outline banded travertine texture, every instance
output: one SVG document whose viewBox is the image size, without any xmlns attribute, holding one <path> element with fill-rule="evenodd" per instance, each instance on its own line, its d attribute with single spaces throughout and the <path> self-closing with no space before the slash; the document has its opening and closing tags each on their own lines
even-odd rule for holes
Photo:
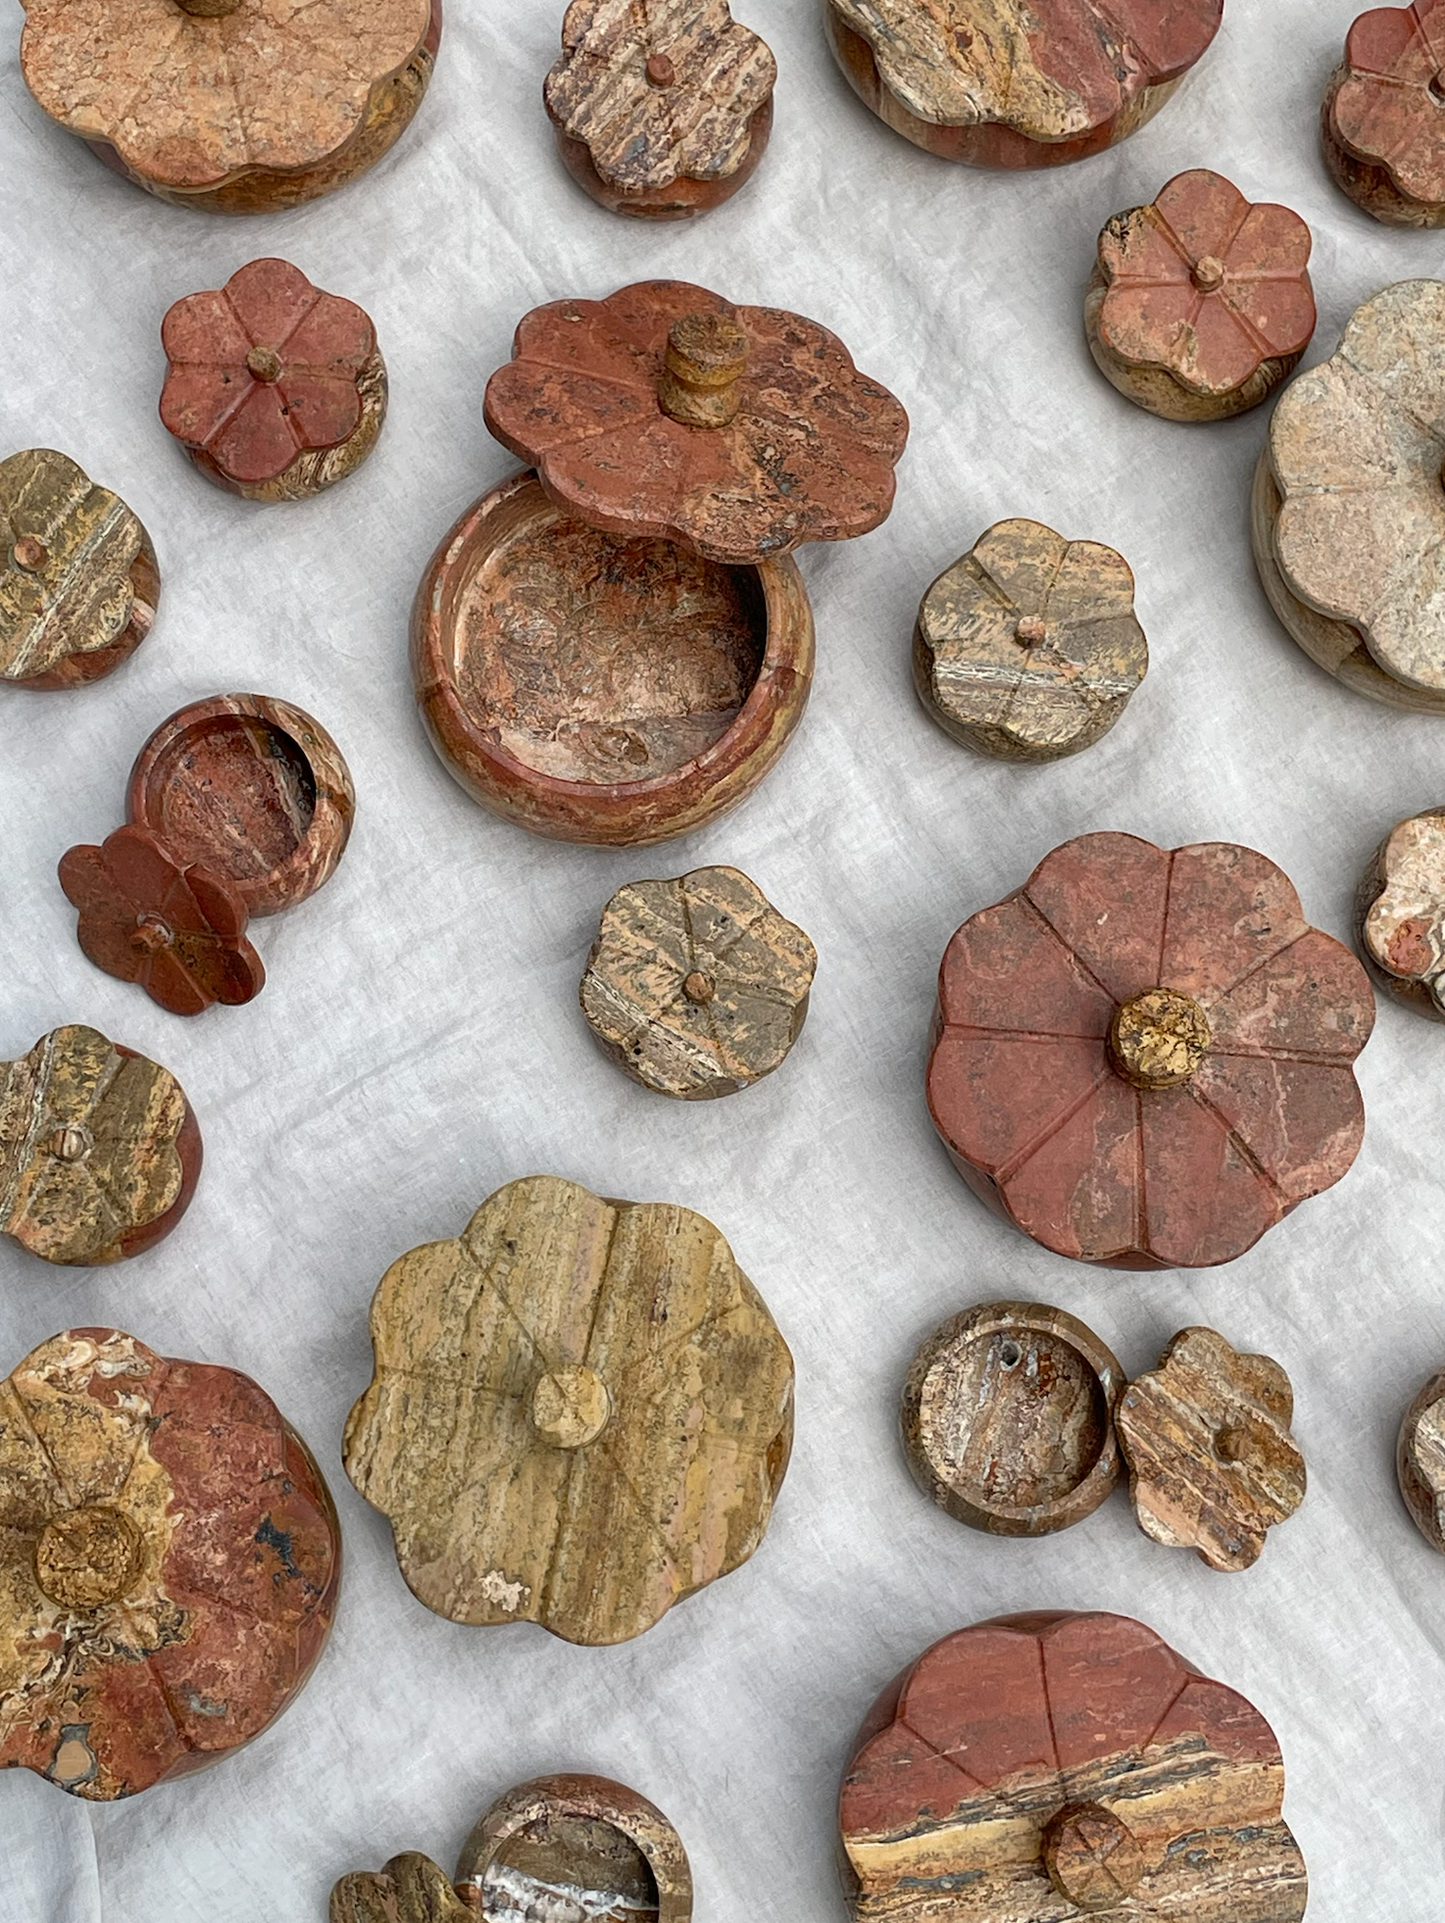
<svg viewBox="0 0 1445 1923">
<path fill-rule="evenodd" d="M 343 1457 L 352 1482 L 392 1523 L 402 1575 L 422 1603 L 454 1621 L 492 1625 L 531 1619 L 571 1642 L 609 1645 L 644 1633 L 675 1603 L 748 1560 L 763 1538 L 791 1451 L 793 1361 L 766 1308 L 715 1227 L 686 1208 L 607 1202 L 576 1184 L 543 1175 L 510 1183 L 480 1208 L 461 1238 L 411 1251 L 384 1276 L 370 1311 L 377 1373 L 348 1420 Z"/>
<path fill-rule="evenodd" d="M 662 1093 L 684 1099 L 719 1098 L 749 1086 L 781 1065 L 802 1030 L 816 966 L 816 951 L 803 931 L 783 918 L 740 870 L 718 866 L 695 871 L 676 880 L 635 882 L 619 890 L 605 909 L 580 990 L 582 1008 L 599 1044 L 631 1077 Z"/>
<path fill-rule="evenodd" d="M 733 19 L 727 0 L 573 0 L 562 25 L 563 55 L 548 76 L 543 94 L 548 112 L 560 133 L 585 145 L 601 181 L 623 193 L 641 195 L 671 186 L 677 179 L 718 180 L 737 173 L 749 156 L 754 117 L 770 103 L 777 77 L 776 61 L 765 41 Z"/>
<path fill-rule="evenodd" d="M 1277 1742 L 1262 1716 L 1232 1690 L 1202 1677 L 1142 1624 L 1110 1615 L 1038 1615 L 997 1619 L 960 1632 L 933 1647 L 887 1691 L 868 1720 L 842 1789 L 839 1823 L 854 1913 L 866 1923 L 1064 1923 L 1084 1910 L 1132 1920 L 1189 1918 L 1189 1923 L 1300 1923 L 1308 1888 L 1301 1854 L 1281 1816 L 1285 1775 Z"/>
<path fill-rule="evenodd" d="M 1437 1550 L 1445 1554 L 1445 1370 L 1431 1377 L 1407 1410 L 1398 1439 L 1397 1466 L 1400 1488 L 1412 1516 L 1424 1537 Z"/>
<path fill-rule="evenodd" d="M 76 463 L 55 450 L 35 449 L 15 453 L 0 463 L 0 679 L 54 686 L 95 678 L 121 662 L 147 636 L 154 621 L 160 582 L 154 550 L 141 522 L 116 494 L 93 483 Z"/>
<path fill-rule="evenodd" d="M 97 1265 L 115 1262 L 129 1252 L 128 1244 L 186 1200 L 199 1168 L 199 1140 L 182 1087 L 165 1068 L 117 1048 L 93 1028 L 69 1025 L 43 1038 L 25 1058 L 0 1065 L 0 1229 L 45 1260 L 60 1264 Z M 194 1169 L 187 1171 L 187 1124 L 194 1139 Z"/>
<path fill-rule="evenodd" d="M 1115 1423 L 1131 1475 L 1131 1497 L 1141 1529 L 1164 1546 L 1193 1548 L 1212 1569 L 1228 1572 L 1250 1568 L 1262 1551 L 1268 1529 L 1293 1514 L 1306 1495 L 1306 1464 L 1288 1429 L 1293 1411 L 1292 1389 L 1285 1371 L 1269 1357 L 1240 1354 L 1213 1330 L 1193 1328 L 1176 1335 L 1163 1353 L 1159 1369 L 1130 1384 L 1120 1404 Z"/>
<path fill-rule="evenodd" d="M 442 1870 L 421 1853 L 407 1852 L 391 1859 L 380 1873 L 358 1872 L 344 1877 L 332 1890 L 329 1906 L 329 1923 L 473 1923 L 478 1912 L 462 1900 Z"/>
<path fill-rule="evenodd" d="M 1375 854 L 1358 891 L 1356 908 L 1362 950 L 1374 981 L 1394 997 L 1432 1019 L 1445 1022 L 1445 809 L 1432 809 L 1398 823 Z"/>
<path fill-rule="evenodd" d="M 1147 640 L 1134 612 L 1134 576 L 1121 555 L 1098 542 L 1069 541 L 1035 521 L 1019 519 L 998 523 L 932 585 L 921 604 L 914 640 L 914 682 L 925 707 L 953 738 L 980 752 L 1011 761 L 1047 761 L 1080 751 L 1110 731 L 1148 670 Z"/>
</svg>

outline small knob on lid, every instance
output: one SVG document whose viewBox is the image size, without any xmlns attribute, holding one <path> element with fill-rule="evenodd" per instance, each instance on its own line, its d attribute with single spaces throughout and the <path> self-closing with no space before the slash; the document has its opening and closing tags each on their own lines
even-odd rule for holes
<svg viewBox="0 0 1445 1923">
<path fill-rule="evenodd" d="M 49 558 L 49 550 L 39 539 L 33 536 L 23 536 L 13 544 L 12 554 L 15 565 L 26 572 L 37 572 L 45 566 Z"/>
<path fill-rule="evenodd" d="M 658 398 L 663 411 L 676 421 L 689 426 L 720 428 L 734 420 L 741 402 L 740 382 L 748 361 L 748 338 L 735 318 L 719 311 L 690 314 L 674 323 L 669 333 L 664 369 L 658 384 Z"/>
<path fill-rule="evenodd" d="M 1216 291 L 1223 283 L 1226 276 L 1226 270 L 1222 261 L 1213 256 L 1205 256 L 1199 260 L 1193 270 L 1193 280 L 1196 287 L 1201 291 L 1206 293 Z"/>
<path fill-rule="evenodd" d="M 1141 1847 L 1126 1824 L 1112 1811 L 1099 1803 L 1082 1803 L 1063 1808 L 1044 1831 L 1043 1861 L 1055 1889 L 1084 1913 L 1112 1911 L 1134 1893 L 1143 1878 L 1145 1865 Z"/>
<path fill-rule="evenodd" d="M 283 369 L 283 364 L 279 355 L 274 349 L 266 346 L 255 346 L 248 352 L 246 366 L 253 377 L 264 383 L 273 383 L 279 379 Z"/>
<path fill-rule="evenodd" d="M 604 1433 L 614 1409 L 610 1392 L 600 1376 L 584 1366 L 566 1365 L 542 1375 L 534 1388 L 531 1405 L 531 1424 L 540 1438 L 557 1449 L 572 1450 L 586 1447 Z"/>
<path fill-rule="evenodd" d="M 1047 640 L 1047 623 L 1039 616 L 1025 616 L 1018 621 L 1015 628 L 1015 638 L 1023 647 L 1034 647 L 1042 645 Z"/>
<path fill-rule="evenodd" d="M 653 53 L 646 61 L 646 76 L 650 85 L 658 89 L 671 88 L 676 82 L 676 69 L 672 60 L 666 53 Z"/>
</svg>

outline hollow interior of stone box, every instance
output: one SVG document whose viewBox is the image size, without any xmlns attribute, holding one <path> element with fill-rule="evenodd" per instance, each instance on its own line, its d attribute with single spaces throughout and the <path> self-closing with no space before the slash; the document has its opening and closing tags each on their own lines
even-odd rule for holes
<svg viewBox="0 0 1445 1923">
<path fill-rule="evenodd" d="M 482 1879 L 482 1914 L 488 1923 L 533 1923 L 533 1919 L 560 1918 L 597 1919 L 597 1923 L 645 1923 L 658 1915 L 659 1897 L 655 1878 L 640 1847 L 615 1826 L 602 1820 L 556 1814 L 524 1826 L 505 1843 Z"/>
<path fill-rule="evenodd" d="M 307 754 L 293 736 L 273 722 L 244 716 L 221 715 L 194 722 L 166 749 L 153 770 L 146 789 L 150 822 L 181 858 L 241 881 L 258 880 L 274 872 L 296 852 L 308 833 L 316 807 L 316 778 Z"/>
<path fill-rule="evenodd" d="M 460 585 L 452 608 L 454 671 L 460 697 L 475 725 L 494 733 L 503 749 L 518 762 L 554 779 L 605 785 L 662 778 L 710 749 L 732 726 L 757 680 L 766 650 L 768 617 L 756 569 L 712 564 L 663 539 L 617 537 L 588 527 L 554 508 L 538 490 L 522 511 L 487 528 L 474 565 Z"/>
<path fill-rule="evenodd" d="M 957 1379 L 946 1387 L 944 1423 L 957 1486 L 985 1508 L 1026 1508 L 1063 1500 L 1084 1480 L 1100 1457 L 1108 1434 L 1109 1412 L 1103 1388 L 1088 1361 L 1062 1337 L 1021 1328 L 984 1335 L 966 1349 Z"/>
</svg>

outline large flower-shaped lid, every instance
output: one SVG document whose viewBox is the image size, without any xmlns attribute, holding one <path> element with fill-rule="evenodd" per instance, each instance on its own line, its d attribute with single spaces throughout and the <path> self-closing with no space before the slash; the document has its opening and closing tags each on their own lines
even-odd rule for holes
<svg viewBox="0 0 1445 1923">
<path fill-rule="evenodd" d="M 1238 1257 L 1303 1200 L 1330 1187 L 1350 1169 L 1363 1139 L 1364 1112 L 1351 1067 L 1374 1026 L 1374 999 L 1362 967 L 1342 944 L 1308 924 L 1289 879 L 1266 857 L 1231 843 L 1210 843 L 1168 852 L 1129 835 L 1102 832 L 1067 842 L 1046 858 L 1019 892 L 960 927 L 942 960 L 938 1034 L 927 1073 L 934 1122 L 969 1182 L 1032 1237 L 1058 1254 L 1123 1267 L 1205 1267 Z"/>
<path fill-rule="evenodd" d="M 162 339 L 169 365 L 160 405 L 162 422 L 188 449 L 204 451 L 224 478 L 241 485 L 259 485 L 279 478 L 304 453 L 337 447 L 357 431 L 364 408 L 359 379 L 376 353 L 376 332 L 367 314 L 352 301 L 316 289 L 301 271 L 283 260 L 269 258 L 252 262 L 235 273 L 222 289 L 194 294 L 173 304 L 162 323 Z"/>
<path fill-rule="evenodd" d="M 93 483 L 76 462 L 51 449 L 18 451 L 0 463 L 0 679 L 23 681 L 47 674 L 73 656 L 92 654 L 115 644 L 133 622 L 147 633 L 156 610 L 138 602 L 131 571 L 147 545 L 142 523 L 116 494 Z"/>
<path fill-rule="evenodd" d="M 717 1228 L 685 1208 L 608 1202 L 572 1182 L 541 1176 L 510 1183 L 480 1208 L 461 1238 L 416 1249 L 390 1268 L 370 1311 L 376 1375 L 348 1419 L 343 1459 L 354 1485 L 391 1520 L 402 1574 L 418 1598 L 437 1613 L 472 1625 L 535 1621 L 571 1642 L 610 1645 L 644 1633 L 677 1601 L 742 1565 L 762 1541 L 787 1464 L 792 1432 L 793 1367 L 788 1348 Z"/>
<path fill-rule="evenodd" d="M 967 1917 L 970 1923 L 1048 1923 L 1083 1912 L 1123 1919 L 1191 1919 L 1191 1923 L 1297 1923 L 1306 1911 L 1307 1881 L 1303 1858 L 1283 1818 L 1284 1768 L 1278 1742 L 1263 1716 L 1235 1691 L 1206 1678 L 1140 1622 L 1109 1614 L 1040 1614 L 1000 1618 L 957 1632 L 929 1649 L 885 1694 L 866 1723 L 840 1795 L 840 1834 L 858 1916 L 924 1923 Z"/>
<path fill-rule="evenodd" d="M 629 286 L 603 301 L 561 300 L 535 310 L 519 325 L 512 362 L 494 373 L 486 391 L 486 424 L 500 442 L 537 469 L 548 496 L 578 519 L 613 533 L 671 538 L 714 561 L 745 565 L 787 554 L 803 542 L 852 538 L 880 525 L 891 509 L 909 421 L 889 391 L 858 372 L 843 342 L 818 324 L 782 310 L 734 306 L 715 293 L 681 282 L 655 281 Z"/>
<path fill-rule="evenodd" d="M 1440 610 L 1445 580 L 1445 281 L 1415 280 L 1389 286 L 1357 308 L 1332 359 L 1294 379 L 1270 419 L 1269 455 L 1282 502 L 1273 537 L 1275 559 L 1290 591 L 1309 606 L 1357 628 L 1377 665 L 1404 685 L 1445 692 L 1445 633 Z"/>
<path fill-rule="evenodd" d="M 114 1045 L 92 1027 L 68 1026 L 46 1035 L 24 1059 L 0 1064 L 0 1228 L 33 1253 L 53 1263 L 99 1265 L 141 1252 L 169 1232 L 187 1208 L 201 1167 L 201 1136 L 180 1084 L 165 1068 Z"/>
<path fill-rule="evenodd" d="M 340 1537 L 329 1495 L 311 1455 L 258 1385 L 235 1370 L 162 1358 L 129 1334 L 78 1328 L 41 1345 L 0 1386 L 0 1767 L 25 1766 L 83 1799 L 112 1801 L 207 1764 L 262 1733 L 302 1687 L 327 1640 L 340 1576 Z"/>
<path fill-rule="evenodd" d="M 112 977 L 140 985 L 153 1000 L 175 1014 L 193 1015 L 218 1002 L 236 1006 L 251 1001 L 265 983 L 264 967 L 246 935 L 249 915 L 233 882 L 200 866 L 187 866 L 149 829 L 129 825 L 114 832 L 102 846 L 80 845 L 68 850 L 59 867 L 62 889 L 79 912 L 77 939 L 87 957 Z"/>
<path fill-rule="evenodd" d="M 1307 266 L 1313 245 L 1308 225 L 1288 208 L 1270 203 L 1252 205 L 1226 178 L 1202 168 L 1174 177 L 1152 203 L 1111 219 L 1099 237 L 1099 266 L 1108 285 L 1096 322 L 1104 346 L 1128 363 L 1163 367 L 1190 391 L 1208 395 L 1227 393 L 1248 383 L 1268 361 L 1300 356 L 1315 332 L 1316 309 Z"/>
<path fill-rule="evenodd" d="M 1205 53 L 1220 27 L 1224 0 L 1088 0 L 831 0 L 844 22 L 868 41 L 886 85 L 920 120 L 950 127 L 998 123 L 1039 142 L 1078 140 L 1111 121 L 1145 90 L 1181 77 Z"/>
<path fill-rule="evenodd" d="M 572 0 L 562 26 L 563 55 L 547 76 L 543 95 L 549 115 L 565 135 L 584 144 L 602 181 L 624 192 L 641 193 L 670 185 L 681 177 L 715 180 L 735 173 L 749 154 L 753 116 L 770 101 L 777 79 L 776 61 L 765 41 L 733 18 L 727 0 Z"/>
<path fill-rule="evenodd" d="M 1343 70 L 1330 102 L 1331 129 L 1357 157 L 1383 166 L 1400 190 L 1413 200 L 1429 204 L 1445 202 L 1445 0 L 1420 0 L 1406 8 L 1376 8 L 1357 17 L 1347 37 Z"/>
<path fill-rule="evenodd" d="M 427 38 L 431 0 L 156 0 L 25 0 L 27 18 L 20 49 L 25 81 L 45 111 L 76 135 L 113 147 L 126 165 L 149 181 L 180 192 L 205 190 L 255 168 L 297 173 L 336 153 L 362 128 L 376 87 L 404 69 Z"/>
</svg>

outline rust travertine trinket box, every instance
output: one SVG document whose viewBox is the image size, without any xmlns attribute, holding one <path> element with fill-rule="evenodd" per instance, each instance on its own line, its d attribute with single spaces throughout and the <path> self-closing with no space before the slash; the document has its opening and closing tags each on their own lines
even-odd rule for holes
<svg viewBox="0 0 1445 1923">
<path fill-rule="evenodd" d="M 1445 225 L 1445 4 L 1440 0 L 1417 0 L 1408 7 L 1379 7 L 1362 14 L 1351 27 L 1341 62 L 1328 85 L 1322 112 L 1322 139 L 1326 161 L 1337 184 L 1362 209 L 1385 224 L 1432 229 Z"/>
<path fill-rule="evenodd" d="M 43 1037 L 25 1057 L 0 1064 L 0 1231 L 48 1262 L 74 1266 L 103 1265 L 140 1254 L 159 1243 L 177 1226 L 190 1204 L 203 1165 L 200 1126 L 178 1081 L 164 1068 L 110 1041 L 93 1028 L 72 1024 Z"/>
<path fill-rule="evenodd" d="M 511 1183 L 484 1203 L 460 1238 L 413 1250 L 387 1271 L 371 1307 L 375 1377 L 347 1421 L 343 1461 L 356 1488 L 391 1520 L 401 1572 L 419 1601 L 450 1620 L 483 1626 L 532 1620 L 574 1644 L 613 1644 L 641 1635 L 677 1602 L 742 1565 L 761 1543 L 790 1458 L 793 1418 L 793 1360 L 767 1309 L 714 1225 L 685 1208 L 610 1202 L 560 1178 L 534 1177 Z M 488 1421 L 471 1423 L 465 1411 L 484 1402 Z"/>
<path fill-rule="evenodd" d="M 442 30 L 442 0 L 309 0 L 303 5 L 276 5 L 273 0 L 23 0 L 27 15 L 20 48 L 23 77 L 42 109 L 125 177 L 171 203 L 227 214 L 266 213 L 293 207 L 343 186 L 380 160 L 410 123 L 430 80 Z"/>
<path fill-rule="evenodd" d="M 145 744 L 130 774 L 127 823 L 101 845 L 70 848 L 59 865 L 62 888 L 79 913 L 78 941 L 89 959 L 115 978 L 138 984 L 161 1006 L 179 1015 L 194 1015 L 215 1004 L 240 1005 L 252 1000 L 264 984 L 264 969 L 246 934 L 249 917 L 275 914 L 305 901 L 331 878 L 346 846 L 356 805 L 349 772 L 335 742 L 314 718 L 286 701 L 264 696 L 231 694 L 196 703 L 171 716 Z"/>
<path fill-rule="evenodd" d="M 1082 1323 L 1063 1311 L 1038 1304 L 999 1301 L 965 1311 L 938 1330 L 918 1351 L 904 1390 L 901 1428 L 911 1470 L 920 1487 L 947 1513 L 977 1529 L 1000 1536 L 1035 1537 L 1065 1529 L 1095 1512 L 1117 1485 L 1122 1471 L 1113 1415 L 1125 1382 L 1120 1365 L 1108 1347 Z"/>
<path fill-rule="evenodd" d="M 857 371 L 843 343 L 818 324 L 779 310 L 736 306 L 700 287 L 660 280 L 629 287 L 603 301 L 563 300 L 535 310 L 519 326 L 512 362 L 493 375 L 486 394 L 486 423 L 497 440 L 536 468 L 507 480 L 468 510 L 439 547 L 419 590 L 413 621 L 413 682 L 426 726 L 441 758 L 474 798 L 538 834 L 617 846 L 658 842 L 702 826 L 750 794 L 779 757 L 805 709 L 813 668 L 813 618 L 792 551 L 803 542 L 849 539 L 877 527 L 890 512 L 908 419 L 889 392 Z"/>
<path fill-rule="evenodd" d="M 1034 0 L 826 0 L 826 30 L 835 55 L 854 92 L 890 127 L 935 155 L 975 165 L 1016 169 L 1050 167 L 1090 156 L 1124 139 L 1156 114 L 1212 43 L 1222 20 L 1224 0 Z"/>
<path fill-rule="evenodd" d="M 746 184 L 763 156 L 771 130 L 777 65 L 767 44 L 731 16 L 728 0 L 573 0 L 563 20 L 561 57 L 548 76 L 543 95 L 565 166 L 590 195 L 611 212 L 652 220 L 685 219 L 719 205 Z"/>
<path fill-rule="evenodd" d="M 1233 1260 L 1302 1202 L 1338 1182 L 1352 1165 L 1363 1139 L 1364 1113 L 1352 1066 L 1374 1027 L 1374 1001 L 1364 969 L 1342 944 L 1308 924 L 1288 877 L 1262 855 L 1231 843 L 1210 843 L 1167 852 L 1130 835 L 1093 833 L 1065 844 L 1046 858 L 1018 892 L 963 924 L 944 955 L 927 1089 L 933 1119 L 964 1179 L 996 1210 L 1054 1253 L 1121 1268 L 1202 1267 Z"/>
<path fill-rule="evenodd" d="M 1206 170 L 1194 170 L 1171 179 L 1153 203 L 1113 217 L 1103 229 L 1085 306 L 1086 335 L 1096 364 L 1115 387 L 1137 405 L 1170 421 L 1201 422 L 1231 418 L 1263 402 L 1296 368 L 1315 332 L 1316 308 L 1308 268 L 1313 239 L 1306 223 L 1289 209 L 1273 204 L 1251 205 L 1227 179 Z"/>
<path fill-rule="evenodd" d="M 873 1923 L 1050 1923 L 1079 1914 L 1190 1919 L 1188 1923 L 1300 1923 L 1307 1906 L 1307 1874 L 1300 1850 L 1283 1819 L 1284 1769 L 1278 1742 L 1263 1717 L 1238 1693 L 1202 1675 L 1143 1624 L 1118 1615 L 1039 1613 L 985 1621 L 938 1642 L 885 1691 L 864 1725 L 840 1795 L 843 1875 L 855 1916 Z"/>
<path fill-rule="evenodd" d="M 318 494 L 354 472 L 373 450 L 385 420 L 388 391 L 385 367 L 370 318 L 353 302 L 319 290 L 298 269 L 281 259 L 256 260 L 234 274 L 222 289 L 187 296 L 170 307 L 161 327 L 168 368 L 160 404 L 161 419 L 200 472 L 226 490 L 258 502 L 294 501 Z"/>
<path fill-rule="evenodd" d="M 1134 576 L 1122 557 L 1103 543 L 1067 540 L 1035 521 L 1019 519 L 999 523 L 930 587 L 921 604 L 912 646 L 915 686 L 926 709 L 955 740 L 986 755 L 1019 762 L 1047 762 L 1085 749 L 1103 737 L 1116 723 L 1148 670 L 1147 640 L 1134 612 Z"/>
<path fill-rule="evenodd" d="M 580 987 L 581 1008 L 600 1046 L 630 1077 L 661 1093 L 690 1100 L 721 1098 L 750 1086 L 782 1064 L 802 1029 L 816 966 L 816 950 L 802 930 L 781 916 L 747 877 L 732 867 L 710 867 L 673 880 L 627 884 L 608 904 Z"/>
<path fill-rule="evenodd" d="M 412 1852 L 392 1860 L 381 1873 L 353 1873 L 338 1883 L 331 1896 L 330 1923 L 461 1923 L 480 1918 L 486 1923 L 520 1923 L 521 1919 L 631 1920 L 641 1923 L 691 1923 L 692 1877 L 683 1843 L 667 1817 L 649 1801 L 623 1785 L 594 1776 L 561 1774 L 536 1779 L 506 1793 L 479 1821 L 465 1845 L 453 1881 L 425 1856 Z"/>
<path fill-rule="evenodd" d="M 33 448 L 0 460 L 0 678 L 17 687 L 47 692 L 96 682 L 123 664 L 148 636 L 155 621 L 161 582 L 155 551 L 143 524 L 117 495 L 93 482 L 73 460 L 55 450 Z"/>
<path fill-rule="evenodd" d="M 1357 897 L 1357 921 L 1361 948 L 1373 980 L 1391 996 L 1435 1021 L 1445 1021 L 1445 809 L 1431 809 L 1398 823 L 1378 849 L 1362 880 Z"/>
<path fill-rule="evenodd" d="M 1445 535 L 1445 491 L 1439 423 L 1445 411 L 1445 365 L 1438 348 L 1445 331 L 1445 281 L 1417 280 L 1395 284 L 1374 295 L 1355 312 L 1332 359 L 1297 376 L 1277 403 L 1256 474 L 1252 513 L 1254 554 L 1263 588 L 1284 627 L 1311 658 L 1354 691 L 1395 707 L 1445 714 L 1445 623 L 1437 587 L 1438 552 Z"/>
<path fill-rule="evenodd" d="M 165 1359 L 131 1336 L 114 1330 L 76 1329 L 57 1336 L 27 1357 L 0 1387 L 0 1765 L 24 1766 L 87 1801 L 114 1801 L 214 1762 L 266 1730 L 303 1688 L 329 1636 L 341 1573 L 341 1541 L 332 1501 L 310 1451 L 257 1384 L 232 1369 Z"/>
</svg>

